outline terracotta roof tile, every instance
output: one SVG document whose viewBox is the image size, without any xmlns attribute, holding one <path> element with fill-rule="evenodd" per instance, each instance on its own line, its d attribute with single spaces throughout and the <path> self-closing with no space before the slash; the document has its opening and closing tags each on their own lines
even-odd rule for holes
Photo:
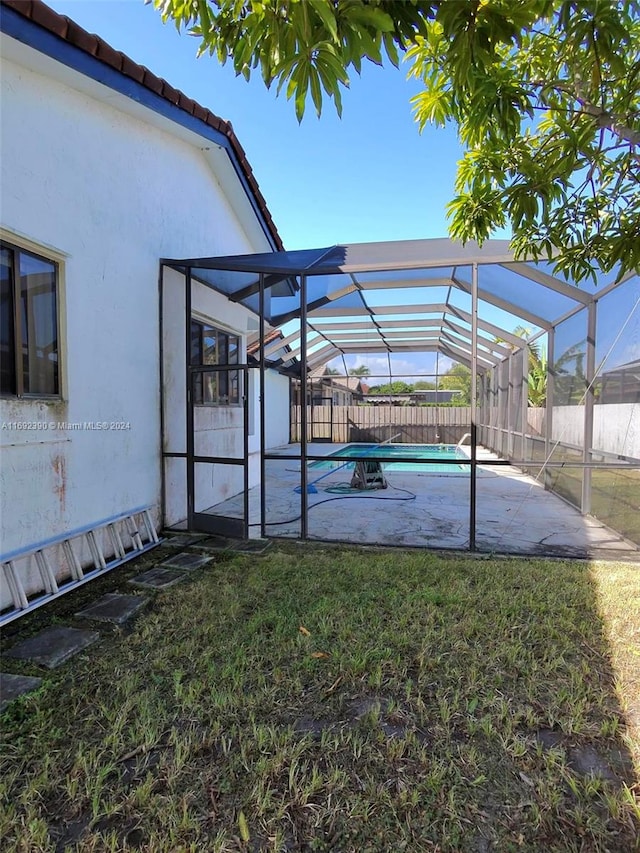
<svg viewBox="0 0 640 853">
<path fill-rule="evenodd" d="M 121 72 L 139 83 L 143 83 L 145 70 L 142 66 L 132 61 L 129 57 L 122 53 L 121 52 L 122 61 Z"/>
<path fill-rule="evenodd" d="M 194 100 L 185 95 L 180 91 L 179 94 L 178 106 L 183 110 L 191 115 L 195 114 L 194 113 L 196 104 Z"/>
<path fill-rule="evenodd" d="M 96 56 L 104 62 L 119 71 L 122 69 L 122 54 L 117 51 L 104 41 L 98 38 L 98 42 Z"/>
<path fill-rule="evenodd" d="M 66 40 L 85 52 L 95 56 L 97 49 L 98 40 L 96 36 L 89 33 L 83 29 L 73 21 L 68 20 L 68 24 Z"/>
<path fill-rule="evenodd" d="M 264 341 L 265 348 L 270 343 L 280 338 L 281 340 L 284 336 L 279 328 L 265 334 Z M 247 345 L 247 354 L 252 354 L 258 351 L 260 347 L 260 341 L 259 338 Z"/>
<path fill-rule="evenodd" d="M 207 111 L 206 109 L 196 102 L 195 104 L 194 115 L 197 118 L 203 121 L 206 121 Z"/>
<path fill-rule="evenodd" d="M 163 84 L 162 95 L 165 99 L 176 105 L 179 103 L 180 96 L 180 92 L 169 84 L 163 79 Z"/>
<path fill-rule="evenodd" d="M 63 16 L 59 15 L 52 9 L 43 3 L 32 2 L 29 4 L 31 11 L 31 18 L 37 23 L 62 38 L 66 37 L 68 21 Z"/>
<path fill-rule="evenodd" d="M 207 109 L 205 121 L 211 126 L 217 130 L 221 132 L 226 134 L 228 129 L 227 122 L 221 119 L 210 111 Z"/>
<path fill-rule="evenodd" d="M 89 33 L 72 20 L 56 12 L 40 0 L 0 0 L 0 4 L 8 7 L 57 36 L 142 85 L 218 131 L 226 135 L 243 171 L 278 250 L 283 249 L 283 245 L 265 201 L 256 181 L 243 149 L 230 123 L 217 116 L 121 52 L 116 50 L 98 36 Z"/>
<path fill-rule="evenodd" d="M 156 94 L 161 95 L 163 90 L 163 83 L 161 79 L 147 69 L 145 69 L 143 84 L 146 88 L 148 88 Z"/>
</svg>

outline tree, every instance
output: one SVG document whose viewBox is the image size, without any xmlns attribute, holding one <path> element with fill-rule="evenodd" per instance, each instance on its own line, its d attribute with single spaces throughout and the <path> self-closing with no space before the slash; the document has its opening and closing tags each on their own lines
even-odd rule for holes
<svg viewBox="0 0 640 853">
<path fill-rule="evenodd" d="M 544 406 L 546 402 L 547 378 L 547 360 L 541 353 L 538 341 L 529 342 L 528 338 L 533 334 L 531 329 L 517 325 L 512 334 L 527 341 L 528 363 L 528 402 L 530 406 Z M 517 346 L 498 337 L 494 337 L 495 342 L 505 344 L 513 351 L 517 350 Z"/>
<path fill-rule="evenodd" d="M 518 326 L 513 330 L 512 334 L 527 341 L 527 349 L 529 356 L 529 362 L 530 366 L 535 363 L 540 361 L 540 347 L 538 341 L 529 342 L 528 339 L 532 334 L 532 329 L 522 326 Z M 514 344 L 497 336 L 493 338 L 495 342 L 506 345 L 512 352 L 519 348 Z"/>
<path fill-rule="evenodd" d="M 461 391 L 456 401 L 461 405 L 470 405 L 471 399 L 471 370 L 463 364 L 455 364 L 444 374 L 440 378 L 439 385 L 440 389 Z"/>
<path fill-rule="evenodd" d="M 369 394 L 378 395 L 391 395 L 409 393 L 413 390 L 413 386 L 401 380 L 394 380 L 393 382 L 370 387 L 368 391 Z"/>
<path fill-rule="evenodd" d="M 433 390 L 437 387 L 434 382 L 426 380 L 418 380 L 413 386 L 415 390 Z"/>
<path fill-rule="evenodd" d="M 336 368 L 334 368 L 327 366 L 324 371 L 324 375 L 327 376 L 341 375 L 339 370 Z"/>
<path fill-rule="evenodd" d="M 220 62 L 232 61 L 236 73 L 248 78 L 258 66 L 267 87 L 277 81 L 277 89 L 293 99 L 298 120 L 302 119 L 309 94 L 319 116 L 325 92 L 341 112 L 341 87 L 348 86 L 350 71 L 360 72 L 364 59 L 382 65 L 384 55 L 397 66 L 399 54 L 405 51 L 411 63 L 411 75 L 422 82 L 425 90 L 412 99 L 419 128 L 455 122 L 466 151 L 459 165 L 455 196 L 449 206 L 453 238 L 482 242 L 497 228 L 510 224 L 517 258 L 554 258 L 555 269 L 578 281 L 595 274 L 594 264 L 607 272 L 619 266 L 619 275 L 640 268 L 640 58 L 640 0 L 321 0 L 152 0 L 165 21 L 171 19 L 200 39 L 199 53 L 215 54 Z"/>
<path fill-rule="evenodd" d="M 357 365 L 359 366 L 349 369 L 349 375 L 354 376 L 366 376 L 370 375 L 370 370 L 367 366 L 363 365 Z"/>
</svg>

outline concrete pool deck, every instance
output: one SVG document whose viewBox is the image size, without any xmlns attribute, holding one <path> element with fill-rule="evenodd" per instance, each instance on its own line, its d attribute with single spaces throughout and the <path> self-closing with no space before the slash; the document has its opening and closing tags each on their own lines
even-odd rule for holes
<svg viewBox="0 0 640 853">
<path fill-rule="evenodd" d="M 308 494 L 308 535 L 310 539 L 437 549 L 467 549 L 469 545 L 470 480 L 467 473 L 446 474 L 387 471 L 386 476 L 389 485 L 388 489 L 337 495 L 327 490 L 350 482 L 351 470 L 343 469 L 330 473 L 316 484 L 317 493 Z M 487 466 L 479 468 L 477 477 L 476 548 L 481 552 L 578 557 L 640 559 L 639 548 L 593 517 L 585 517 L 530 476 L 512 466 Z M 266 536 L 300 538 L 301 496 L 294 490 L 300 483 L 300 460 L 284 459 L 266 461 Z M 213 513 L 236 518 L 242 517 L 242 496 L 238 495 L 208 510 Z M 250 491 L 251 536 L 260 536 L 260 490 L 256 487 Z M 317 455 L 328 455 L 346 445 L 313 444 L 307 452 Z M 269 451 L 285 457 L 299 452 L 299 444 Z M 479 462 L 499 458 L 483 448 L 478 448 Z M 327 472 L 310 469 L 308 480 L 312 482 Z"/>
</svg>

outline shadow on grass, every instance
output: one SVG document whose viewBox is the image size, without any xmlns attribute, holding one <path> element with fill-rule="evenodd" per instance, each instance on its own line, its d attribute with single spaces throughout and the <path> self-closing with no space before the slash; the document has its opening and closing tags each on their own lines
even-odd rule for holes
<svg viewBox="0 0 640 853">
<path fill-rule="evenodd" d="M 161 594 L 127 634 L 112 632 L 98 647 L 47 677 L 43 689 L 13 704 L 3 719 L 2 830 L 6 850 L 236 850 L 329 851 L 634 850 L 638 836 L 637 779 L 631 753 L 638 759 L 637 731 L 626 724 L 620 700 L 632 715 L 634 699 L 623 694 L 637 682 L 637 659 L 629 651 L 638 604 L 637 566 L 518 559 L 475 559 L 416 552 L 363 550 L 283 544 L 262 557 L 224 557 L 203 572 Z"/>
</svg>

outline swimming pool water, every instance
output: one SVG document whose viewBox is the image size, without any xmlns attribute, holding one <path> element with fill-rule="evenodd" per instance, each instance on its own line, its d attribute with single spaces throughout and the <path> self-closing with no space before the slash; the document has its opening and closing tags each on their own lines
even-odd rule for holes
<svg viewBox="0 0 640 853">
<path fill-rule="evenodd" d="M 347 459 L 365 458 L 369 456 L 392 457 L 400 457 L 404 459 L 416 459 L 415 463 L 410 461 L 381 463 L 384 471 L 397 471 L 431 473 L 455 473 L 468 471 L 470 466 L 455 464 L 459 461 L 468 461 L 468 456 L 455 445 L 436 445 L 350 444 L 331 454 L 324 460 L 312 462 L 309 468 L 329 470 L 338 468 Z M 421 464 L 417 461 L 422 459 L 437 460 L 443 464 Z M 353 468 L 353 464 L 349 464 L 342 468 L 345 472 Z"/>
</svg>

